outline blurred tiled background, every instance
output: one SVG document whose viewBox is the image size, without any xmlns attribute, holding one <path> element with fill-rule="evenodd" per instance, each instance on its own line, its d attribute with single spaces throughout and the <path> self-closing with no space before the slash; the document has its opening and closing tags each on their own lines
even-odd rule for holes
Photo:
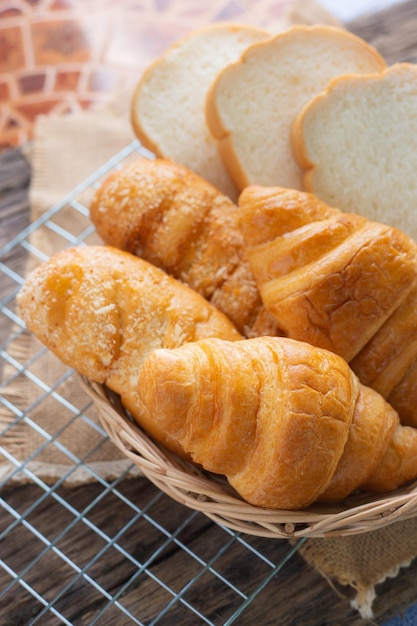
<svg viewBox="0 0 417 626">
<path fill-rule="evenodd" d="M 40 113 L 75 111 L 106 99 L 116 89 L 135 84 L 143 69 L 173 41 L 197 26 L 217 20 L 233 20 L 265 26 L 272 30 L 280 23 L 287 0 L 269 0 L 261 2 L 250 0 L 213 0 L 209 2 L 196 2 L 192 0 L 0 0 L 0 147 L 20 145 L 31 136 L 33 120 Z"/>
<path fill-rule="evenodd" d="M 211 0 L 205 3 L 192 0 L 0 0 L 0 149 L 20 145 L 31 138 L 34 120 L 39 113 L 64 113 L 79 110 L 104 101 L 118 89 L 133 87 L 146 66 L 164 51 L 168 45 L 194 28 L 213 21 L 231 20 L 263 26 L 274 32 L 281 28 L 286 11 L 293 9 L 301 15 L 311 12 L 315 17 L 322 7 L 340 20 L 348 20 L 363 12 L 378 10 L 396 0 L 244 0 Z"/>
</svg>

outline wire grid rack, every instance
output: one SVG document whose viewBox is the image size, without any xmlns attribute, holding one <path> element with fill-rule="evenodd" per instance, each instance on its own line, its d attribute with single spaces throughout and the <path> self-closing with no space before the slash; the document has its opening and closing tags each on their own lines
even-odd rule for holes
<svg viewBox="0 0 417 626">
<path fill-rule="evenodd" d="M 0 592 L 0 618 L 1 623 L 48 624 L 200 624 L 254 623 L 251 617 L 246 623 L 242 616 L 257 603 L 262 604 L 262 593 L 290 560 L 297 562 L 297 551 L 304 539 L 292 543 L 243 535 L 214 523 L 204 516 L 173 501 L 145 478 L 136 475 L 126 459 L 110 476 L 95 461 L 96 455 L 113 445 L 97 420 L 89 396 L 67 392 L 76 376 L 71 369 L 56 367 L 46 380 L 40 373 L 47 351 L 40 343 L 35 353 L 23 360 L 14 349 L 15 343 L 28 335 L 16 309 L 15 297 L 23 283 L 28 262 L 47 260 L 45 251 L 33 243 L 40 231 L 47 233 L 57 249 L 70 245 L 87 244 L 96 237 L 84 197 L 97 187 L 106 173 L 139 156 L 151 156 L 135 141 L 97 171 L 69 195 L 19 232 L 0 251 L 1 319 L 1 407 L 10 417 L 0 424 L 0 462 L 9 466 L 0 483 L 0 545 L 1 549 Z M 32 447 L 30 451 L 12 452 L 7 444 L 23 426 Z M 59 458 L 60 476 L 51 478 L 38 460 L 51 450 Z M 48 403 L 54 405 L 55 414 L 61 418 L 53 428 L 46 430 L 36 418 Z M 72 448 L 70 435 L 81 427 L 88 432 L 87 443 L 81 451 Z M 16 383 L 22 382 L 32 390 L 30 403 L 7 393 Z M 84 226 L 76 233 L 63 229 L 61 216 L 65 213 Z M 281 593 L 292 593 L 284 585 Z"/>
</svg>

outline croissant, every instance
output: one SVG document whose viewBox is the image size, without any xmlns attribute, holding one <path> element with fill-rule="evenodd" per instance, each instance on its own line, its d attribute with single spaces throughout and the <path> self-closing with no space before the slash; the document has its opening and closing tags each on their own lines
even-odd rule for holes
<svg viewBox="0 0 417 626">
<path fill-rule="evenodd" d="M 246 189 L 239 198 L 241 228 L 246 243 L 249 262 L 259 287 L 264 304 L 286 336 L 331 350 L 347 360 L 364 385 L 371 386 L 388 399 L 399 412 L 402 423 L 417 427 L 417 244 L 398 229 L 373 222 L 362 216 L 344 213 L 327 205 L 311 194 L 280 188 L 252 186 Z"/>
<path fill-rule="evenodd" d="M 130 252 L 145 259 L 191 287 L 228 316 L 240 332 L 246 336 L 279 333 L 273 320 L 263 307 L 257 286 L 244 253 L 242 236 L 237 221 L 238 208 L 235 204 L 211 185 L 185 167 L 166 159 L 141 159 L 127 165 L 123 169 L 111 172 L 95 193 L 90 206 L 91 219 L 104 242 Z"/>
<path fill-rule="evenodd" d="M 81 246 L 64 250 L 34 270 L 29 276 L 18 295 L 18 303 L 21 315 L 27 326 L 39 339 L 65 363 L 92 380 L 106 385 L 120 395 L 124 405 L 138 421 L 167 446 L 181 453 L 169 435 L 159 431 L 154 422 L 148 423 L 137 391 L 137 371 L 146 355 L 154 348 L 179 346 L 183 343 L 214 335 L 232 341 L 242 338 L 229 320 L 198 294 L 150 264 L 128 253 L 106 246 Z"/>
<path fill-rule="evenodd" d="M 254 505 L 272 508 L 301 509 L 318 500 L 339 501 L 358 488 L 380 492 L 393 489 L 417 477 L 417 430 L 399 424 L 397 412 L 375 391 L 362 385 L 344 360 L 333 353 L 302 342 L 280 337 L 262 337 L 233 342 L 210 338 L 173 349 L 157 349 L 148 355 L 139 373 L 139 394 L 149 413 L 160 429 L 171 434 L 195 462 L 212 472 L 224 474 L 242 498 Z"/>
</svg>

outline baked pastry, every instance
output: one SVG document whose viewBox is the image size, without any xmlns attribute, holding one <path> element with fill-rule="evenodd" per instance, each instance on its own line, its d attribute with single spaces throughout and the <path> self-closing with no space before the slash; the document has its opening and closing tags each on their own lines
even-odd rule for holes
<svg viewBox="0 0 417 626">
<path fill-rule="evenodd" d="M 312 194 L 287 189 L 251 186 L 240 195 L 241 227 L 248 247 L 247 252 L 252 271 L 257 280 L 263 302 L 287 336 L 329 349 L 345 358 L 364 384 L 371 386 L 385 396 L 398 411 L 403 422 L 417 427 L 417 404 L 414 400 L 417 377 L 415 362 L 417 355 L 417 244 L 400 230 L 371 221 L 362 216 L 344 213 L 327 205 Z"/>
<path fill-rule="evenodd" d="M 415 207 L 417 200 L 416 170 L 417 166 L 417 118 L 415 114 L 417 107 L 417 65 L 409 63 L 398 63 L 378 73 L 360 76 L 347 76 L 334 79 L 322 93 L 313 97 L 295 119 L 292 131 L 293 149 L 304 174 L 303 185 L 305 190 L 316 194 L 324 201 L 345 211 L 359 213 L 373 220 L 391 224 L 401 229 L 417 241 L 417 222 L 415 218 Z"/>
<path fill-rule="evenodd" d="M 250 184 L 277 185 L 302 189 L 302 171 L 296 160 L 291 147 L 291 126 L 295 116 L 313 96 L 321 92 L 332 78 L 341 74 L 379 72 L 387 66 L 379 53 L 363 40 L 341 28 L 325 25 L 304 26 L 298 25 L 261 42 L 250 45 L 236 61 L 227 65 L 219 72 L 206 96 L 206 114 L 208 126 L 214 137 L 218 140 L 220 153 L 226 167 L 239 190 Z"/>
<path fill-rule="evenodd" d="M 102 383 L 120 395 L 124 405 L 139 422 L 167 446 L 177 450 L 177 443 L 171 441 L 170 435 L 160 431 L 154 422 L 150 423 L 138 397 L 137 382 L 138 370 L 148 352 L 158 347 L 175 347 L 187 342 L 210 336 L 215 336 L 230 340 L 242 338 L 229 320 L 195 292 L 150 264 L 126 252 L 103 246 L 82 246 L 64 250 L 36 269 L 28 278 L 18 296 L 20 313 L 28 328 L 53 352 L 65 363 L 93 381 Z"/>
<path fill-rule="evenodd" d="M 350 364 L 363 383 L 374 388 L 385 397 L 396 409 L 400 414 L 402 423 L 417 427 L 417 285 L 366 345 L 351 362 Z"/>
<path fill-rule="evenodd" d="M 403 378 L 416 358 L 417 354 L 417 285 L 401 303 L 398 307 L 350 363 L 351 366 L 364 384 L 374 388 L 385 397 L 389 398 L 390 393 Z M 414 385 L 417 391 L 417 378 Z"/>
<path fill-rule="evenodd" d="M 247 336 L 279 333 L 272 318 L 264 309 L 255 280 L 250 269 L 245 255 L 242 235 L 237 221 L 238 209 L 234 203 L 206 181 L 183 166 L 166 159 L 140 159 L 110 173 L 95 193 L 90 206 L 91 219 L 104 242 L 137 255 L 152 263 L 188 285 L 203 296 L 229 317 L 241 333 Z"/>
<path fill-rule="evenodd" d="M 206 93 L 212 81 L 220 70 L 230 62 L 237 60 L 246 47 L 269 36 L 268 31 L 248 25 L 228 23 L 213 23 L 193 31 L 185 37 L 171 45 L 160 58 L 150 65 L 139 81 L 132 97 L 131 114 L 133 129 L 144 146 L 159 156 L 170 158 L 189 167 L 232 198 L 236 199 L 236 190 L 221 160 L 216 142 L 211 135 L 207 127 L 204 110 Z"/>
<path fill-rule="evenodd" d="M 416 469 L 417 429 L 398 428 L 398 416 L 378 393 L 361 385 L 344 360 L 334 354 L 300 342 L 278 338 L 242 339 L 228 319 L 192 290 L 145 261 L 111 247 L 82 246 L 58 253 L 30 275 L 18 296 L 20 312 L 29 329 L 64 362 L 92 380 L 106 385 L 120 395 L 124 405 L 146 431 L 167 448 L 214 471 L 224 473 L 245 499 L 261 506 L 301 508 L 318 498 L 334 500 L 343 497 L 359 486 L 380 490 L 392 489 L 413 477 Z M 250 461 L 245 470 L 242 460 L 252 448 Z"/>
<path fill-rule="evenodd" d="M 398 414 L 377 392 L 360 384 L 356 376 L 341 357 L 305 343 L 285 338 L 261 337 L 234 342 L 217 339 L 206 339 L 171 350 L 159 348 L 148 355 L 139 373 L 139 394 L 151 417 L 164 432 L 169 432 L 194 461 L 210 471 L 226 475 L 230 483 L 245 500 L 257 506 L 288 509 L 304 508 L 317 500 L 339 501 L 358 488 L 381 492 L 391 490 L 417 477 L 417 429 L 399 425 Z"/>
</svg>

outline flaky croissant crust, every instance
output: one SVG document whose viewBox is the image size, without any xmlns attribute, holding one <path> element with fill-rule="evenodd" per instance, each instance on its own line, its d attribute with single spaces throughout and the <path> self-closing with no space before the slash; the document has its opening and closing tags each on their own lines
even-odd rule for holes
<svg viewBox="0 0 417 626">
<path fill-rule="evenodd" d="M 417 244 L 398 229 L 371 221 L 361 215 L 347 214 L 327 205 L 312 194 L 284 188 L 250 186 L 239 197 L 241 229 L 246 243 L 249 262 L 265 305 L 285 335 L 331 350 L 347 360 L 364 385 L 371 386 L 388 399 L 398 411 L 403 424 L 417 426 L 417 314 Z"/>
<path fill-rule="evenodd" d="M 417 429 L 400 425 L 396 411 L 374 390 L 362 384 L 344 359 L 333 351 L 298 340 L 268 336 L 244 340 L 228 318 L 195 291 L 144 260 L 109 246 L 84 246 L 63 251 L 33 273 L 17 297 L 24 322 L 59 358 L 91 379 L 103 383 L 120 395 L 123 403 L 146 431 L 168 448 L 204 466 L 207 470 L 224 474 L 245 500 L 261 507 L 301 509 L 316 501 L 339 501 L 357 489 L 387 492 L 417 477 Z M 398 286 L 401 304 L 393 308 L 390 296 L 379 300 L 376 308 L 384 311 L 372 338 L 386 337 L 386 345 L 392 345 L 391 321 L 399 318 L 404 338 L 415 322 L 412 314 L 416 259 L 414 247 L 399 234 L 382 225 L 370 226 L 364 218 L 345 215 L 316 201 L 312 203 L 305 195 L 301 202 L 286 202 L 287 217 L 295 230 L 303 231 L 297 242 L 286 235 L 284 222 L 276 217 L 273 198 L 259 218 L 252 251 L 261 292 L 267 303 L 269 291 L 262 286 L 282 275 L 287 288 L 290 274 L 315 263 L 319 255 L 332 255 L 335 242 L 343 246 L 346 258 L 359 261 L 364 250 L 365 260 L 374 240 L 388 242 L 401 258 L 380 266 L 378 262 L 384 255 L 378 242 L 375 265 Z M 349 337 L 341 337 L 349 350 L 353 350 L 355 367 L 373 372 L 359 361 L 367 348 L 370 354 L 380 354 L 368 338 L 363 349 L 351 346 Z M 402 379 L 388 394 L 389 400 L 413 382 L 417 368 L 407 367 Z M 301 281 L 297 295 L 286 304 L 289 321 L 297 327 L 297 298 L 306 285 Z M 281 231 L 279 244 L 261 239 L 270 236 L 271 225 Z M 325 262 L 318 267 L 333 279 L 334 264 Z M 376 317 L 373 308 L 364 307 L 364 319 Z M 357 254 L 349 248 L 351 241 L 363 242 Z M 375 377 L 381 387 L 387 384 L 388 375 Z M 328 289 L 315 300 L 326 304 Z M 352 285 L 360 278 L 360 272 L 352 272 Z M 336 267 L 341 266 L 341 255 L 337 256 Z M 348 325 L 357 321 L 348 318 Z"/>
<path fill-rule="evenodd" d="M 257 506 L 290 509 L 304 508 L 317 500 L 339 501 L 358 488 L 381 491 L 393 489 L 417 476 L 417 430 L 400 426 L 397 413 L 377 392 L 362 385 L 344 360 L 333 353 L 291 339 L 262 337 L 233 342 L 212 338 L 185 345 L 175 350 L 155 350 L 146 358 L 139 375 L 139 393 L 150 415 L 164 431 L 168 432 L 194 460 L 208 470 L 226 475 L 232 485 L 245 500 Z"/>
</svg>

